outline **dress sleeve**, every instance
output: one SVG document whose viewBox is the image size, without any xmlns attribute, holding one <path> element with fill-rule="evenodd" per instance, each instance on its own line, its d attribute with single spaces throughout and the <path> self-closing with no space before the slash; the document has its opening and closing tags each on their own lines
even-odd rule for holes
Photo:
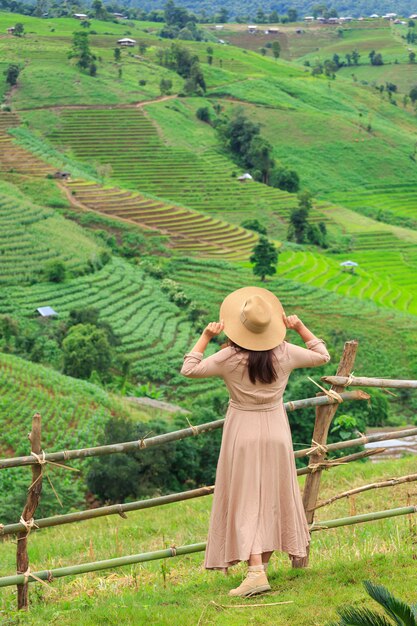
<svg viewBox="0 0 417 626">
<path fill-rule="evenodd" d="M 203 353 L 194 351 L 193 351 L 185 354 L 182 368 L 180 373 L 185 376 L 192 378 L 201 378 L 218 376 L 222 377 L 224 369 L 222 366 L 222 360 L 219 356 L 219 351 L 209 357 L 203 358 Z"/>
<path fill-rule="evenodd" d="M 301 347 L 294 344 L 288 344 L 289 364 L 291 369 L 307 367 L 312 367 L 322 365 L 330 361 L 330 356 L 324 341 L 321 339 L 316 338 L 306 342 L 306 348 Z"/>
</svg>

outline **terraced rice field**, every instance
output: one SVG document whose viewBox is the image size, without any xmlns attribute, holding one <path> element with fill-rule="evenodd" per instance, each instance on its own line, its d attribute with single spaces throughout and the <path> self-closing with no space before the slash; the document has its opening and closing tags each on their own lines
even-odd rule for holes
<svg viewBox="0 0 417 626">
<path fill-rule="evenodd" d="M 4 313 L 17 314 L 30 317 L 36 308 L 47 305 L 52 306 L 58 314 L 60 319 L 65 319 L 71 309 L 77 308 L 94 307 L 100 310 L 100 319 L 108 321 L 119 340 L 118 353 L 131 362 L 131 372 L 138 381 L 152 380 L 158 382 L 174 380 L 184 388 L 193 387 L 194 382 L 179 375 L 183 356 L 197 336 L 186 316 L 168 297 L 161 289 L 158 281 L 148 276 L 138 268 L 119 259 L 115 259 L 98 272 L 58 284 L 46 283 L 33 285 L 25 288 L 9 288 L 7 294 L 0 294 L 0 308 Z"/>
<path fill-rule="evenodd" d="M 95 242 L 86 235 L 82 228 L 73 223 L 67 221 L 53 211 L 34 204 L 17 191 L 16 187 L 1 182 L 0 189 L 0 285 L 24 283 L 39 280 L 41 272 L 49 261 L 62 260 L 70 272 L 81 273 L 85 271 L 89 261 L 93 262 L 99 256 L 100 248 Z"/>
<path fill-rule="evenodd" d="M 71 150 L 76 157 L 84 161 L 108 164 L 111 168 L 111 178 L 126 187 L 136 189 L 143 193 L 165 198 L 202 212 L 220 215 L 233 222 L 259 211 L 273 212 L 276 219 L 282 223 L 288 218 L 291 209 L 296 203 L 296 197 L 283 191 L 254 182 L 243 184 L 237 181 L 235 175 L 240 169 L 213 147 L 201 153 L 166 145 L 151 118 L 152 113 L 145 114 L 140 108 L 117 110 L 64 110 L 60 116 L 60 128 L 49 134 L 48 139 L 63 150 Z M 327 217 L 313 210 L 312 221 L 326 221 Z"/>
<path fill-rule="evenodd" d="M 370 371 L 371 375 L 398 376 L 398 371 L 410 371 L 413 361 L 413 343 L 417 337 L 417 324 L 414 317 L 375 305 L 371 300 L 349 288 L 349 283 L 366 285 L 364 278 L 357 283 L 358 276 L 348 276 L 336 270 L 331 273 L 323 260 L 318 262 L 306 252 L 306 257 L 298 266 L 295 259 L 288 258 L 288 263 L 282 262 L 283 268 L 276 277 L 269 278 L 266 286 L 277 294 L 283 304 L 287 314 L 296 313 L 320 336 L 342 347 L 343 341 L 354 338 L 359 340 L 358 371 Z M 199 298 L 213 316 L 217 315 L 219 304 L 228 292 L 253 282 L 248 271 L 212 261 L 184 260 L 178 262 L 173 276 L 184 288 L 190 297 Z M 396 355 L 390 366 L 390 360 L 394 354 L 387 355 L 387 344 L 380 337 L 389 337 Z M 337 294 L 337 286 L 344 277 L 347 281 L 345 285 Z M 306 393 L 315 391 L 306 381 Z M 295 341 L 295 335 L 289 332 L 288 341 Z M 312 279 L 306 284 L 307 274 L 310 270 Z M 335 292 L 330 290 L 332 281 L 335 286 Z M 378 284 L 373 281 L 373 288 L 377 290 Z M 201 289 L 205 285 L 210 285 L 210 289 Z M 382 283 L 383 290 L 387 283 Z"/>
<path fill-rule="evenodd" d="M 13 113 L 4 112 L 0 112 L 0 174 L 12 172 L 22 173 L 30 176 L 43 177 L 53 172 L 54 168 L 19 146 L 13 140 L 12 136 L 7 133 L 7 129 L 19 126 L 20 122 L 18 116 Z"/>
<path fill-rule="evenodd" d="M 10 355 L 0 353 L 0 427 L 2 432 L 1 453 L 28 454 L 28 449 L 25 435 L 34 412 L 40 412 L 43 418 L 42 438 L 45 449 L 55 445 L 61 448 L 76 448 L 95 444 L 106 422 L 112 414 L 139 417 L 144 414 L 126 400 L 114 397 L 103 389 L 90 383 L 64 376 L 55 371 Z"/>
<path fill-rule="evenodd" d="M 97 184 L 83 181 L 73 181 L 66 184 L 77 201 L 84 207 L 111 216 L 157 230 L 169 235 L 173 246 L 180 251 L 196 253 L 201 255 L 232 259 L 243 259 L 249 256 L 257 240 L 256 234 L 218 219 L 187 209 L 166 204 L 148 197 L 114 188 L 105 188 Z"/>
<path fill-rule="evenodd" d="M 343 205 L 361 213 L 369 209 L 389 213 L 410 219 L 415 222 L 417 229 L 417 185 L 414 183 L 400 183 L 396 185 L 376 185 L 374 186 L 368 185 L 364 188 L 357 189 L 345 192 L 340 197 L 340 202 L 343 198 Z"/>
</svg>

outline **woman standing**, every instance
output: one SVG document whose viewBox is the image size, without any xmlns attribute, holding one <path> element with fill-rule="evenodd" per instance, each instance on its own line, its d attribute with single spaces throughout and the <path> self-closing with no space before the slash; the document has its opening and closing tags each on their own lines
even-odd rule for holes
<svg viewBox="0 0 417 626">
<path fill-rule="evenodd" d="M 297 479 L 290 427 L 283 403 L 283 396 L 290 372 L 296 368 L 321 365 L 329 361 L 330 357 L 323 340 L 315 337 L 296 315 L 286 316 L 278 299 L 271 291 L 257 287 L 245 287 L 227 295 L 220 308 L 220 322 L 210 322 L 191 351 L 185 355 L 181 374 L 193 378 L 217 376 L 223 378 L 230 395 L 216 472 L 215 485 L 204 564 L 206 569 L 220 569 L 227 573 L 229 567 L 241 561 L 248 561 L 248 574 L 240 586 L 228 593 L 234 596 L 248 596 L 271 589 L 266 574 L 267 565 L 273 550 L 287 552 L 290 557 L 305 557 L 310 535 Z M 229 340 L 227 347 L 204 359 L 203 354 L 210 340 L 224 330 Z M 284 341 L 287 328 L 295 330 L 305 343 L 306 349 Z"/>
</svg>

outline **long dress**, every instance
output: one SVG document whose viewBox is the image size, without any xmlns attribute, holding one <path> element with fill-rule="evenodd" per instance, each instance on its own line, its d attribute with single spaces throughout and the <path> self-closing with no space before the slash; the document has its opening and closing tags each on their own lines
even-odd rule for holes
<svg viewBox="0 0 417 626">
<path fill-rule="evenodd" d="M 202 352 L 190 352 L 185 355 L 181 374 L 193 378 L 222 377 L 231 397 L 225 419 L 215 478 L 215 485 L 210 518 L 204 564 L 204 568 L 225 570 L 241 561 L 247 561 L 250 555 L 271 551 L 282 551 L 296 557 L 306 557 L 310 536 L 298 482 L 290 426 L 283 402 L 283 396 L 290 372 L 296 368 L 319 366 L 331 359 L 323 340 L 316 338 L 306 343 L 306 349 L 285 341 L 274 349 L 278 379 L 271 384 L 251 383 L 248 375 L 245 354 L 232 347 L 227 347 L 204 359 Z"/>
</svg>

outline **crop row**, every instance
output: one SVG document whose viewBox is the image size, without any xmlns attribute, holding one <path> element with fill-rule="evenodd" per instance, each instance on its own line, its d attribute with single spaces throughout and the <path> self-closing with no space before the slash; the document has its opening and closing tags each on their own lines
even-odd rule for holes
<svg viewBox="0 0 417 626">
<path fill-rule="evenodd" d="M 220 254 L 229 258 L 244 258 L 250 253 L 257 239 L 255 234 L 246 230 L 188 209 L 170 206 L 159 202 L 155 202 L 136 194 L 126 198 L 118 189 L 105 189 L 96 184 L 88 184 L 75 181 L 68 183 L 69 188 L 76 197 L 85 207 L 167 233 L 173 238 L 173 244 L 176 248 L 209 254 Z"/>
</svg>

